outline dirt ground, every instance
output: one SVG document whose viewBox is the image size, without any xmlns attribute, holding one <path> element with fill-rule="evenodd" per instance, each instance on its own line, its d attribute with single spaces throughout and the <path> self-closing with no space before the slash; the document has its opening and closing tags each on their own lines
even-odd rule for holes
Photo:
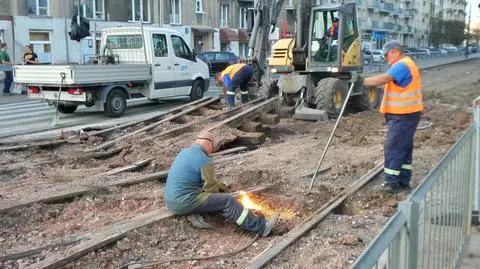
<svg viewBox="0 0 480 269">
<path fill-rule="evenodd" d="M 262 213 L 268 216 L 277 211 L 281 211 L 281 223 L 273 236 L 259 239 L 245 250 L 232 256 L 214 259 L 164 263 L 157 268 L 240 268 L 255 256 L 280 239 L 282 235 L 306 218 L 337 194 L 383 160 L 383 142 L 386 129 L 382 116 L 373 110 L 349 115 L 343 119 L 322 167 L 332 168 L 318 177 L 312 193 L 306 194 L 311 177 L 300 177 L 315 168 L 335 121 L 316 123 L 282 119 L 277 126 L 263 126 L 263 132 L 268 136 L 262 145 L 249 147 L 254 153 L 215 165 L 217 178 L 231 185 L 232 192 L 260 184 L 275 184 L 272 189 L 262 194 L 252 195 L 252 199 L 263 207 Z M 192 143 L 198 128 L 182 134 L 153 137 L 164 130 L 219 113 L 211 108 L 198 113 L 183 117 L 173 123 L 166 123 L 145 134 L 122 141 L 117 146 L 124 148 L 120 154 L 106 159 L 80 158 L 83 150 L 100 144 L 108 138 L 96 137 L 73 144 L 69 143 L 56 148 L 0 153 L 0 201 L 4 207 L 39 196 L 58 193 L 87 186 L 109 183 L 167 169 L 177 153 Z M 48 204 L 37 204 L 3 214 L 0 219 L 0 256 L 46 244 L 56 239 L 96 230 L 103 226 L 163 207 L 163 182 L 153 181 L 127 187 L 102 189 L 62 203 Z M 347 268 L 369 243 L 396 209 L 398 202 L 406 198 L 408 192 L 390 196 L 376 189 L 383 177 L 379 175 L 375 180 L 353 195 L 336 214 L 332 214 L 275 258 L 266 268 Z M 65 268 L 116 268 L 130 260 L 150 261 L 186 257 L 212 255 L 239 249 L 248 243 L 255 236 L 216 216 L 208 215 L 205 219 L 214 226 L 214 230 L 199 230 L 194 228 L 182 217 L 175 217 L 129 232 L 125 238 L 68 264 Z M 413 187 L 417 186 L 425 174 L 429 171 L 469 125 L 472 119 L 471 106 L 473 99 L 480 94 L 480 69 L 471 66 L 480 66 L 479 59 L 461 64 L 455 64 L 422 72 L 426 108 L 421 120 L 432 122 L 432 127 L 417 132 L 415 139 Z M 55 247 L 28 258 L 0 262 L 0 268 L 22 268 L 60 252 L 67 247 Z M 112 176 L 98 176 L 102 173 L 153 156 L 154 160 L 147 166 L 136 172 L 123 173 Z M 215 132 L 221 141 L 216 150 L 237 146 L 232 143 L 241 130 L 224 128 Z"/>
</svg>

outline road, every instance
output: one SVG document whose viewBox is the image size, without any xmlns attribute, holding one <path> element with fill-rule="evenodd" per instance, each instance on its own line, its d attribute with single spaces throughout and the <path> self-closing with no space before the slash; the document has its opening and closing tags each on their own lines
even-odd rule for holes
<svg viewBox="0 0 480 269">
<path fill-rule="evenodd" d="M 63 131 L 74 130 L 80 130 L 87 127 L 98 126 L 110 126 L 138 120 L 149 117 L 156 114 L 162 113 L 175 106 L 187 102 L 187 98 L 179 98 L 159 103 L 154 103 L 144 99 L 137 99 L 129 101 L 127 111 L 122 117 L 113 119 L 105 116 L 102 111 L 96 111 L 95 108 L 87 108 L 82 106 L 74 113 L 69 115 L 60 113 L 60 118 L 53 127 L 52 120 L 55 114 L 55 109 L 42 102 L 27 100 L 25 96 L 19 95 L 14 96 L 0 96 L 0 143 L 38 139 L 49 138 L 57 136 Z M 430 58 L 417 60 L 418 65 L 423 68 L 439 65 L 451 62 L 460 61 L 465 59 L 463 55 L 457 55 L 455 56 Z M 211 79 L 210 88 L 205 95 L 215 97 L 221 93 L 221 89 L 215 86 L 213 79 Z M 364 69 L 369 73 L 374 73 L 383 71 L 385 65 L 380 66 L 370 66 Z M 478 53 L 472 57 L 478 57 Z M 0 88 L 4 88 L 1 84 Z"/>
<path fill-rule="evenodd" d="M 60 118 L 53 127 L 52 122 L 56 112 L 54 108 L 40 101 L 28 100 L 25 95 L 16 95 L 12 96 L 0 96 L 0 142 L 8 142 L 49 138 L 53 136 L 58 136 L 62 131 L 79 130 L 89 127 L 99 127 L 112 126 L 142 119 L 164 112 L 176 106 L 188 102 L 189 98 L 176 98 L 159 102 L 150 102 L 145 98 L 129 100 L 127 109 L 124 115 L 119 118 L 108 118 L 100 111 L 93 107 L 89 108 L 81 105 L 76 112 L 72 114 L 65 114 L 59 113 Z M 214 81 L 211 81 L 211 86 L 205 94 L 208 97 L 215 97 L 220 94 L 221 89 L 215 86 Z"/>
</svg>

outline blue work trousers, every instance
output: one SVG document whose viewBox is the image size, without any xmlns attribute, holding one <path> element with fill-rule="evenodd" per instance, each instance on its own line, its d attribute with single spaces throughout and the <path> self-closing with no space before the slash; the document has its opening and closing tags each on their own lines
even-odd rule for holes
<svg viewBox="0 0 480 269">
<path fill-rule="evenodd" d="M 246 230 L 259 233 L 263 233 L 265 228 L 266 221 L 264 217 L 260 217 L 256 216 L 251 212 L 247 209 L 242 206 L 232 195 L 224 193 L 212 193 L 206 201 L 196 208 L 186 214 L 201 213 L 218 213 L 222 216 L 229 220 L 236 222 L 240 226 Z"/>
<path fill-rule="evenodd" d="M 3 93 L 8 93 L 10 92 L 10 88 L 13 82 L 13 72 L 11 71 L 5 71 L 4 74 L 5 72 L 4 86 Z"/>
<path fill-rule="evenodd" d="M 388 128 L 388 132 L 385 141 L 384 149 L 385 167 L 384 171 L 386 183 L 387 182 L 395 187 L 407 187 L 410 183 L 412 175 L 412 163 L 413 141 L 417 126 L 420 120 L 421 112 L 415 112 L 417 113 L 405 114 L 385 114 L 385 117 Z"/>
<path fill-rule="evenodd" d="M 235 91 L 237 87 L 240 87 L 241 99 L 242 104 L 249 102 L 248 91 L 248 86 L 250 81 L 253 76 L 253 67 L 247 65 L 241 69 L 235 74 L 233 78 L 230 78 L 231 82 L 227 89 L 227 106 L 235 106 Z"/>
</svg>

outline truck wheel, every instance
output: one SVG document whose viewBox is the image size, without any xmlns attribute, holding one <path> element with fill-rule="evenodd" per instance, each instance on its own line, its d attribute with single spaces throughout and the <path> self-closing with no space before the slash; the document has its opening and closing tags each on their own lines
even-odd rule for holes
<svg viewBox="0 0 480 269">
<path fill-rule="evenodd" d="M 374 109 L 378 108 L 381 102 L 382 96 L 382 89 L 374 86 L 370 87 L 364 87 L 362 95 L 356 96 L 353 99 L 353 105 L 356 110 L 363 111 L 371 108 Z"/>
<path fill-rule="evenodd" d="M 126 109 L 126 97 L 123 91 L 119 89 L 114 89 L 109 92 L 107 96 L 106 103 L 104 103 L 104 111 L 108 117 L 118 117 L 122 115 L 125 111 Z"/>
<path fill-rule="evenodd" d="M 70 114 L 75 112 L 78 106 L 78 105 L 63 104 L 59 104 L 58 107 L 58 111 L 65 114 Z"/>
<path fill-rule="evenodd" d="M 190 93 L 190 100 L 193 101 L 197 100 L 202 98 L 204 93 L 204 86 L 203 82 L 199 80 L 195 80 Z"/>
<path fill-rule="evenodd" d="M 325 110 L 330 118 L 336 118 L 339 114 L 348 93 L 348 84 L 346 81 L 336 78 L 326 78 L 321 80 L 320 80 L 315 90 L 315 102 L 317 109 Z"/>
</svg>

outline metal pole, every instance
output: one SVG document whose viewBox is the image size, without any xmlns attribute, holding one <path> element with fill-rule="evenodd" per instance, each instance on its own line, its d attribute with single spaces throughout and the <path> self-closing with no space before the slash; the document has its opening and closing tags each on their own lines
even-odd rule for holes
<svg viewBox="0 0 480 269">
<path fill-rule="evenodd" d="M 311 180 L 311 183 L 308 192 L 309 194 L 313 186 L 316 176 L 321 165 L 322 164 L 329 147 L 330 144 L 333 138 L 333 136 L 336 130 L 341 119 L 348 102 L 350 96 L 352 92 L 355 85 L 355 83 L 352 83 L 349 90 L 344 103 L 341 110 L 334 127 L 327 142 L 324 149 L 320 160 L 317 166 L 314 174 Z"/>
<path fill-rule="evenodd" d="M 475 222 L 476 224 L 480 223 L 480 166 L 480 95 L 474 102 L 474 112 L 476 132 L 475 144 L 476 150 L 475 155 L 474 153 L 475 158 L 474 162 L 476 163 L 475 168 L 475 186 L 474 211 L 476 211 L 476 215 Z"/>
<path fill-rule="evenodd" d="M 141 3 L 140 9 L 141 8 L 140 24 L 141 32 L 143 47 L 145 62 L 146 63 L 148 63 L 148 59 L 147 56 L 145 40 L 143 26 L 143 2 L 139 2 Z"/>
<path fill-rule="evenodd" d="M 470 4 L 469 19 L 468 21 L 467 30 L 466 45 L 465 58 L 468 58 L 469 52 L 469 47 L 470 31 L 471 14 L 471 2 Z"/>
</svg>

